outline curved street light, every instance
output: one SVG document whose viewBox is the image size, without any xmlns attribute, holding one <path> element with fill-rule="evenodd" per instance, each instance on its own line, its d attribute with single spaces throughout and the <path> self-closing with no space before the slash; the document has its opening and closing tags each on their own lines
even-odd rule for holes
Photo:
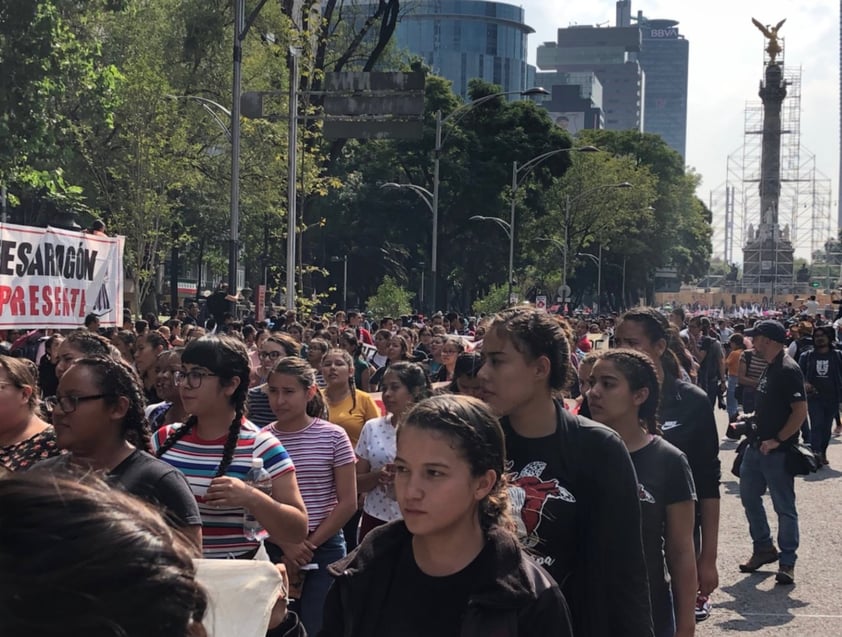
<svg viewBox="0 0 842 637">
<path fill-rule="evenodd" d="M 431 196 L 431 210 L 433 217 L 433 233 L 431 253 L 431 289 L 432 307 L 435 312 L 437 299 L 436 293 L 437 285 L 438 219 L 440 179 L 440 158 L 443 144 L 442 133 L 443 124 L 451 121 L 455 123 L 474 108 L 490 101 L 496 98 L 511 95 L 520 95 L 526 97 L 538 95 L 550 95 L 549 91 L 541 87 L 534 87 L 521 91 L 510 91 L 495 93 L 481 97 L 474 101 L 463 104 L 452 111 L 443 119 L 440 108 L 436 113 L 436 124 L 434 154 L 433 189 Z"/>
</svg>

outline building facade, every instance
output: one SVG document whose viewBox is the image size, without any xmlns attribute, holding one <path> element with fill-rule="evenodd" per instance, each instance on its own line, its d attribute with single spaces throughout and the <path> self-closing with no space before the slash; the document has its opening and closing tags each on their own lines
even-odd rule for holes
<svg viewBox="0 0 842 637">
<path fill-rule="evenodd" d="M 602 85 L 602 106 L 605 128 L 611 130 L 643 130 L 644 112 L 645 73 L 638 60 L 641 44 L 640 30 L 636 26 L 607 28 L 588 26 L 575 26 L 559 29 L 557 42 L 545 43 L 537 48 L 537 67 L 542 71 L 553 71 L 559 74 L 559 84 L 563 83 L 564 75 L 574 73 L 580 74 L 593 73 Z"/>
<path fill-rule="evenodd" d="M 402 5 L 402 13 L 395 31 L 396 46 L 423 58 L 435 73 L 452 81 L 454 92 L 466 97 L 470 79 L 479 78 L 501 86 L 504 91 L 522 91 L 532 86 L 529 82 L 534 76 L 534 70 L 527 65 L 527 36 L 535 31 L 524 23 L 524 8 L 508 4 L 479 0 L 411 0 Z"/>
<path fill-rule="evenodd" d="M 682 156 L 686 156 L 687 105 L 688 86 L 689 42 L 679 32 L 677 21 L 664 19 L 647 19 L 638 11 L 638 25 L 643 39 L 639 59 L 646 78 L 643 131 L 660 135 L 668 145 Z"/>
</svg>

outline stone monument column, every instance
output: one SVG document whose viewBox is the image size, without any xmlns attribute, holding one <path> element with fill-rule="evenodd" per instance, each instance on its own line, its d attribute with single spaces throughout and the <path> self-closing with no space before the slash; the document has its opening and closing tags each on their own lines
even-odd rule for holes
<svg viewBox="0 0 842 637">
<path fill-rule="evenodd" d="M 759 92 L 763 105 L 762 155 L 759 188 L 761 218 L 756 232 L 750 231 L 744 249 L 743 287 L 772 296 L 783 291 L 790 292 L 793 284 L 793 247 L 788 235 L 781 232 L 779 221 L 779 204 L 781 192 L 781 115 L 782 105 L 787 93 L 783 72 L 783 63 L 776 58 L 784 51 L 777 33 L 786 20 L 781 21 L 775 26 L 765 26 L 755 19 L 751 21 L 762 31 L 768 40 L 766 51 L 768 55 Z"/>
</svg>

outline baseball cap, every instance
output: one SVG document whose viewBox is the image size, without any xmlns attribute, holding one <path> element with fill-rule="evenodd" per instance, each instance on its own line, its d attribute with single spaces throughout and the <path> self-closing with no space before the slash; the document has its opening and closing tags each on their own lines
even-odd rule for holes
<svg viewBox="0 0 842 637">
<path fill-rule="evenodd" d="M 774 341 L 782 343 L 786 343 L 786 331 L 784 327 L 779 321 L 773 320 L 765 320 L 759 322 L 752 328 L 745 331 L 745 335 L 751 337 L 760 336 L 764 336 Z"/>
</svg>

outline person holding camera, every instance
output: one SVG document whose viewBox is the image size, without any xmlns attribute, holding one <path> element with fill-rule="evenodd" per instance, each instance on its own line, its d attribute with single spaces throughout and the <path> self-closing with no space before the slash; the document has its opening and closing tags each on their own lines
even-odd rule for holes
<svg viewBox="0 0 842 637">
<path fill-rule="evenodd" d="M 799 539 L 798 518 L 795 499 L 794 478 L 786 469 L 786 450 L 797 441 L 799 431 L 808 414 L 803 373 L 797 363 L 785 353 L 786 331 L 780 321 L 764 320 L 745 333 L 752 338 L 756 353 L 769 363 L 756 387 L 756 427 L 748 433 L 750 443 L 745 453 L 740 471 L 740 496 L 748 522 L 753 545 L 753 552 L 749 560 L 738 568 L 743 572 L 754 572 L 764 565 L 778 561 L 780 565 L 775 580 L 780 584 L 793 584 Z M 768 488 L 778 519 L 778 543 L 781 553 L 775 550 L 762 498 Z"/>
</svg>

